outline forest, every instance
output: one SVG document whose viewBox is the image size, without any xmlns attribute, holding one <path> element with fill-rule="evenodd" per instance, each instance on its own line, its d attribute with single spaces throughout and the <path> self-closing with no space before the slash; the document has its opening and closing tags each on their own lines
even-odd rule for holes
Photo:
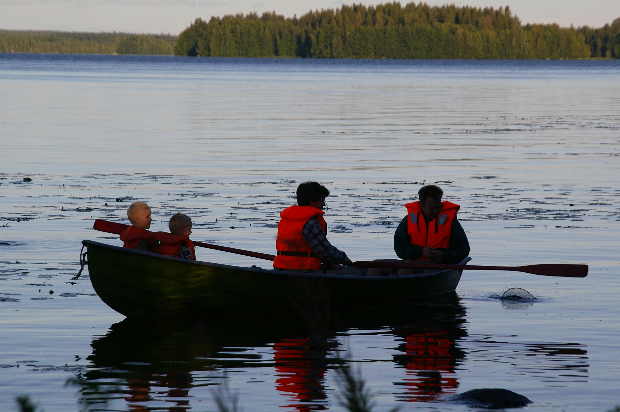
<svg viewBox="0 0 620 412">
<path fill-rule="evenodd" d="M 522 24 L 508 7 L 492 8 L 458 7 L 453 5 L 433 7 L 423 3 L 403 4 L 396 2 L 376 6 L 346 5 L 336 10 L 311 11 L 300 17 L 288 18 L 274 13 L 235 15 L 211 18 L 208 22 L 199 18 L 178 36 L 174 54 L 190 56 L 267 57 L 430 59 L 436 58 L 491 59 L 549 59 L 620 58 L 620 18 L 602 28 L 564 28 L 554 24 Z"/>
<path fill-rule="evenodd" d="M 87 33 L 36 31 L 14 31 L 0 30 L 0 53 L 82 53 L 241 57 L 362 58 L 375 59 L 560 59 L 620 58 L 620 18 L 600 28 L 582 27 L 561 27 L 556 24 L 523 24 L 508 7 L 486 8 L 448 6 L 430 6 L 424 3 L 401 3 L 394 2 L 374 6 L 352 5 L 334 9 L 311 11 L 299 17 L 286 17 L 273 12 L 260 15 L 253 13 L 213 17 L 207 21 L 199 18 L 177 36 L 165 35 L 113 33 Z"/>
</svg>

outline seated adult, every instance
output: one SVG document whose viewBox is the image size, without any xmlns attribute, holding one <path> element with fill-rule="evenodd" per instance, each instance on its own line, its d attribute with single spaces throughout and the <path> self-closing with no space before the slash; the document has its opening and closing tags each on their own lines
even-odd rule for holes
<svg viewBox="0 0 620 412">
<path fill-rule="evenodd" d="M 285 270 L 297 270 L 312 271 L 319 270 L 323 267 L 335 267 L 342 264 L 346 265 L 352 263 L 346 254 L 335 247 L 327 240 L 327 226 L 324 216 L 325 198 L 329 196 L 328 189 L 316 182 L 306 182 L 299 185 L 296 192 L 297 198 L 297 205 L 288 207 L 280 213 L 281 219 L 278 225 L 276 244 L 277 255 L 273 263 L 274 268 Z"/>
<path fill-rule="evenodd" d="M 468 239 L 462 227 L 457 218 L 457 213 L 460 207 L 459 205 L 448 201 L 442 201 L 443 191 L 438 186 L 428 185 L 421 188 L 418 193 L 419 200 L 405 205 L 409 213 L 401 221 L 394 235 L 394 249 L 399 258 L 407 260 L 413 260 L 432 263 L 457 263 L 467 257 L 470 251 Z"/>
</svg>

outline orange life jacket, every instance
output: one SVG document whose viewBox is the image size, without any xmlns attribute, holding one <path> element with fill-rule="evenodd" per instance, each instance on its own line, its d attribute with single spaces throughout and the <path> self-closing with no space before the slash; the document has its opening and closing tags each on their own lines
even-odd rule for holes
<svg viewBox="0 0 620 412">
<path fill-rule="evenodd" d="M 438 248 L 449 248 L 452 229 L 452 224 L 456 218 L 460 205 L 445 201 L 441 203 L 442 207 L 440 212 L 436 218 L 428 223 L 423 215 L 420 202 L 416 201 L 405 205 L 408 211 L 407 227 L 410 243 L 421 247 Z"/>
<path fill-rule="evenodd" d="M 124 243 L 123 247 L 133 249 L 152 251 L 157 247 L 158 243 L 155 233 L 133 226 L 129 226 L 120 233 L 120 238 Z"/>
<path fill-rule="evenodd" d="M 182 258 L 186 258 L 189 260 L 195 260 L 195 248 L 193 242 L 188 238 L 183 238 L 179 237 L 178 239 L 161 239 L 159 245 L 155 248 L 155 252 L 159 253 L 163 255 L 177 257 Z M 184 256 L 183 249 L 186 249 L 186 253 L 188 253 L 188 256 Z"/>
<path fill-rule="evenodd" d="M 195 248 L 192 241 L 188 238 L 184 238 L 164 232 L 152 232 L 132 226 L 128 226 L 124 231 L 120 233 L 120 239 L 123 240 L 125 248 L 145 250 L 169 256 L 182 257 L 182 247 L 189 249 L 189 258 L 195 261 Z"/>
<path fill-rule="evenodd" d="M 303 237 L 303 227 L 309 220 L 316 217 L 318 220 L 324 233 L 327 233 L 327 225 L 323 217 L 324 212 L 317 208 L 310 206 L 292 206 L 285 209 L 280 213 L 281 219 L 278 225 L 276 244 L 277 255 L 273 262 L 273 266 L 278 269 L 293 270 L 320 270 L 321 266 L 321 259 L 312 254 L 312 250 Z"/>
</svg>

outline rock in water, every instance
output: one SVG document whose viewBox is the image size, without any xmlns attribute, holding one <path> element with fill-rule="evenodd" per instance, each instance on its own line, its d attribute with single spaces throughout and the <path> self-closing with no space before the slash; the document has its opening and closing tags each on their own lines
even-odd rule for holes
<svg viewBox="0 0 620 412">
<path fill-rule="evenodd" d="M 523 407 L 532 402 L 531 400 L 524 396 L 506 389 L 492 388 L 474 389 L 455 396 L 452 400 L 459 402 L 465 403 L 472 407 L 492 409 L 514 408 Z"/>
</svg>

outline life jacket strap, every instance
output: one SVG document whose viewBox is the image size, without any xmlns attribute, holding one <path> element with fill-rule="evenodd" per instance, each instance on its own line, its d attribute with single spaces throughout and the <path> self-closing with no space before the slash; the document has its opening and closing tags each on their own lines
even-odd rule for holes
<svg viewBox="0 0 620 412">
<path fill-rule="evenodd" d="M 286 251 L 278 251 L 276 255 L 288 256 L 307 257 L 311 257 L 318 258 L 320 257 L 311 252 L 306 252 Z"/>
</svg>

